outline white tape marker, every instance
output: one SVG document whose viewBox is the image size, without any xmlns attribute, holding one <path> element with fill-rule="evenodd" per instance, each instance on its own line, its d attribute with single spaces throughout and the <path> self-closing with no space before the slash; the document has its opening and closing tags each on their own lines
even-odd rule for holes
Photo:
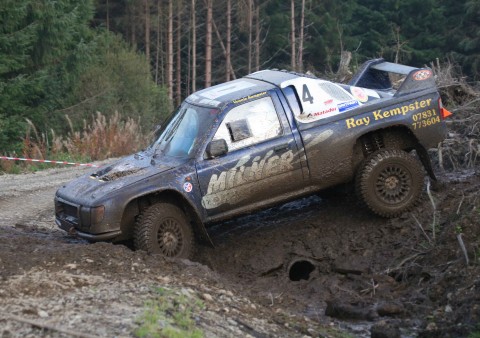
<svg viewBox="0 0 480 338">
<path fill-rule="evenodd" d="M 99 167 L 98 165 L 81 163 L 69 162 L 65 161 L 45 160 L 36 159 L 22 158 L 14 157 L 0 156 L 0 160 L 4 160 L 23 161 L 29 162 L 48 163 L 66 165 L 80 166 L 93 167 Z"/>
</svg>

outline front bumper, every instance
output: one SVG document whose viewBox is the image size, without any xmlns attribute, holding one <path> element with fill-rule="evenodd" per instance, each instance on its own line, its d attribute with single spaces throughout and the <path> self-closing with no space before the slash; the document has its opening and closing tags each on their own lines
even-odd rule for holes
<svg viewBox="0 0 480 338">
<path fill-rule="evenodd" d="M 56 217 L 55 222 L 60 229 L 64 230 L 71 235 L 81 237 L 79 238 L 85 239 L 91 241 L 104 241 L 113 239 L 121 235 L 121 230 L 117 230 L 98 234 L 92 234 L 83 232 L 76 229 L 74 225 L 65 220 L 62 220 Z"/>
<path fill-rule="evenodd" d="M 100 219 L 96 219 L 91 211 L 97 208 L 86 207 L 62 198 L 57 195 L 55 198 L 55 222 L 60 229 L 64 230 L 70 234 L 91 241 L 100 241 L 113 239 L 117 237 L 122 233 L 119 226 L 112 226 L 112 224 L 117 224 L 117 222 L 103 222 L 103 213 Z"/>
</svg>

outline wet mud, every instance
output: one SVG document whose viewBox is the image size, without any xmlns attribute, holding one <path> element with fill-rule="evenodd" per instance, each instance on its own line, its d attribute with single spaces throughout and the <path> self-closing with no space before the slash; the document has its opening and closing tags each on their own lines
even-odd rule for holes
<svg viewBox="0 0 480 338">
<path fill-rule="evenodd" d="M 471 171 L 440 175 L 443 182 L 427 194 L 413 211 L 393 219 L 378 218 L 361 205 L 349 187 L 343 187 L 234 220 L 213 225 L 208 229 L 216 247 L 198 246 L 195 262 L 171 260 L 133 251 L 126 246 L 107 243 L 92 244 L 69 236 L 55 227 L 53 220 L 53 196 L 55 188 L 70 177 L 62 171 L 52 171 L 51 175 L 24 178 L 26 182 L 37 182 L 34 189 L 20 189 L 0 175 L 0 182 L 4 188 L 0 195 L 0 300 L 4 308 L 0 312 L 0 336 L 16 335 L 65 336 L 59 331 L 43 331 L 15 319 L 21 318 L 38 321 L 69 330 L 97 335 L 132 335 L 145 302 L 152 296 L 151 287 L 157 285 L 193 290 L 207 305 L 197 324 L 212 336 L 340 336 L 327 330 L 333 328 L 358 336 L 382 336 L 465 337 L 477 330 L 480 315 L 480 172 Z M 111 302 L 111 307 L 103 309 L 101 302 Z M 103 312 L 103 317 L 92 314 Z"/>
</svg>

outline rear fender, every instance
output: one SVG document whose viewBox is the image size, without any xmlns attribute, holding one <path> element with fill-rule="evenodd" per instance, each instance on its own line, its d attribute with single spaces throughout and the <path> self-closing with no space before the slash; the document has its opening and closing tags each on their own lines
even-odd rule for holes
<svg viewBox="0 0 480 338">
<path fill-rule="evenodd" d="M 405 126 L 397 126 L 376 130 L 363 135 L 358 138 L 354 146 L 353 167 L 356 169 L 365 158 L 370 154 L 382 148 L 397 149 L 403 150 L 408 152 L 415 150 L 426 171 L 432 180 L 436 180 L 430 158 L 426 149 L 420 143 L 411 130 Z"/>
</svg>

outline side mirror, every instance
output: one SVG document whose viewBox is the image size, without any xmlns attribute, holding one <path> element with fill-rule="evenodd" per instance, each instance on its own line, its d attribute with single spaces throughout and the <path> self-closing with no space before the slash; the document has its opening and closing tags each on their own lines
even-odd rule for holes
<svg viewBox="0 0 480 338">
<path fill-rule="evenodd" d="M 228 152 L 228 146 L 225 140 L 223 139 L 219 139 L 217 140 L 213 140 L 207 145 L 206 152 L 206 156 L 209 160 L 210 159 L 224 155 Z"/>
</svg>

